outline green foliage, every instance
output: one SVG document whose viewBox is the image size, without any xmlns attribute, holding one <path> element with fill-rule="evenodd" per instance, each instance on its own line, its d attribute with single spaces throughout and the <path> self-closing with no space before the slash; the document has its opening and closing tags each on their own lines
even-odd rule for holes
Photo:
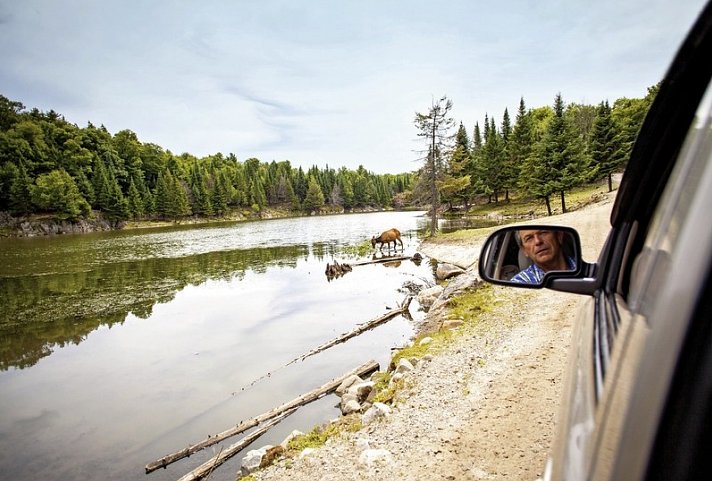
<svg viewBox="0 0 712 481">
<path fill-rule="evenodd" d="M 301 436 L 298 436 L 290 440 L 288 444 L 288 450 L 301 451 L 307 448 L 317 448 L 323 446 L 328 439 L 340 433 L 339 425 L 335 423 L 330 423 L 323 426 L 318 426 L 314 428 L 309 432 Z"/>
<path fill-rule="evenodd" d="M 562 212 L 566 212 L 565 199 L 565 192 L 584 182 L 588 174 L 588 165 L 580 135 L 571 128 L 564 115 L 564 104 L 560 94 L 557 94 L 553 109 L 554 115 L 548 123 L 546 131 L 541 141 L 536 144 L 521 173 L 520 182 L 528 193 L 545 201 L 549 215 L 552 214 L 550 199 L 553 194 L 559 194 L 561 198 Z"/>
<path fill-rule="evenodd" d="M 592 167 L 592 174 L 597 177 L 606 177 L 608 181 L 609 191 L 612 191 L 612 173 L 623 164 L 623 153 L 620 134 L 616 130 L 611 113 L 611 109 L 608 102 L 601 102 L 598 108 L 593 126 L 591 147 Z"/>
<path fill-rule="evenodd" d="M 88 124 L 84 129 L 71 124 L 56 112 L 24 111 L 24 106 L 0 95 L 0 211 L 9 211 L 16 215 L 33 214 L 41 210 L 31 199 L 30 190 L 40 176 L 55 171 L 64 171 L 71 177 L 81 196 L 90 206 L 111 220 L 166 218 L 174 219 L 193 214 L 205 217 L 227 215 L 231 210 L 254 206 L 256 213 L 269 206 L 287 205 L 293 210 L 301 210 L 307 197 L 310 177 L 314 179 L 323 199 L 312 189 L 308 203 L 313 209 L 315 205 L 337 205 L 347 209 L 360 206 L 374 206 L 383 207 L 393 205 L 395 197 L 410 189 L 414 177 L 413 173 L 376 175 L 361 167 L 357 170 L 310 167 L 307 176 L 301 168 L 295 168 L 287 161 L 264 163 L 253 157 L 240 163 L 234 154 L 223 155 L 219 153 L 199 159 L 187 153 L 176 156 L 154 144 L 140 142 L 135 133 L 125 129 L 112 136 L 105 128 Z"/>
<path fill-rule="evenodd" d="M 143 216 L 145 212 L 145 208 L 143 200 L 132 178 L 129 188 L 128 197 L 128 210 L 131 216 L 135 219 L 139 218 Z"/>
<path fill-rule="evenodd" d="M 320 209 L 324 204 L 324 196 L 320 187 L 314 175 L 309 177 L 308 188 L 307 193 L 304 201 L 303 206 L 305 210 L 312 211 Z"/>
<path fill-rule="evenodd" d="M 19 168 L 9 169 L 11 173 L 8 198 L 10 211 L 15 214 L 22 214 L 30 211 L 32 207 L 31 196 L 31 180 L 23 164 L 20 164 Z"/>
<path fill-rule="evenodd" d="M 576 184 L 607 176 L 624 166 L 647 111 L 659 87 L 653 85 L 643 99 L 616 99 L 609 115 L 592 106 L 575 104 L 563 107 L 563 117 L 547 106 L 527 110 L 522 99 L 513 126 L 506 108 L 499 128 L 489 115 L 482 124 L 477 122 L 470 140 L 462 123 L 454 136 L 449 135 L 455 121 L 448 115 L 453 103 L 446 97 L 434 102 L 427 114 L 416 114 L 415 123 L 424 142 L 423 164 L 417 173 L 375 175 L 360 165 L 357 170 L 310 167 L 307 172 L 285 160 L 266 163 L 252 157 L 240 163 L 234 154 L 216 154 L 200 158 L 186 153 L 177 156 L 157 145 L 140 141 L 134 132 L 125 129 L 113 135 L 104 127 L 90 124 L 81 129 L 53 111 L 26 110 L 23 104 L 0 96 L 0 209 L 19 216 L 48 211 L 32 200 L 32 190 L 41 176 L 60 171 L 69 175 L 84 202 L 110 220 L 176 218 L 189 215 L 224 216 L 234 209 L 286 206 L 294 210 L 336 206 L 347 210 L 364 206 L 405 208 L 410 204 L 438 207 L 441 202 L 469 207 L 482 198 L 489 202 L 509 201 L 512 189 L 548 201 L 557 192 L 561 197 Z M 67 183 L 63 173 L 43 178 L 39 192 L 73 196 L 74 189 L 64 191 L 57 186 Z M 72 218 L 81 203 L 79 218 L 91 215 L 82 202 L 70 201 L 64 209 L 49 210 Z M 436 225 L 436 209 L 431 210 Z"/>
<path fill-rule="evenodd" d="M 63 170 L 55 170 L 46 174 L 42 174 L 37 178 L 36 183 L 31 190 L 32 201 L 40 210 L 55 212 L 59 219 L 63 219 L 74 220 L 86 215 L 90 212 L 90 206 L 81 195 L 78 188 L 69 174 Z"/>
<path fill-rule="evenodd" d="M 454 120 L 450 115 L 453 104 L 445 95 L 436 102 L 432 102 L 427 114 L 417 113 L 414 121 L 419 137 L 423 138 L 426 148 L 423 152 L 426 156 L 422 159 L 424 164 L 421 170 L 419 183 L 423 186 L 421 190 L 426 200 L 431 207 L 431 218 L 430 231 L 433 236 L 437 231 L 437 209 L 440 203 L 440 193 L 437 187 L 437 182 L 443 178 L 446 161 L 445 154 L 450 148 L 451 137 L 450 130 L 454 125 Z"/>
</svg>

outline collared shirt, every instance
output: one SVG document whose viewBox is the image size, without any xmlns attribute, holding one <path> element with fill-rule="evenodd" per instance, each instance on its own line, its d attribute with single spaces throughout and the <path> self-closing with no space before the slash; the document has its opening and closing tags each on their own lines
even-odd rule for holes
<svg viewBox="0 0 712 481">
<path fill-rule="evenodd" d="M 521 271 L 511 279 L 512 282 L 530 284 L 542 284 L 545 273 L 539 266 L 534 263 L 527 268 Z M 576 263 L 574 259 L 570 257 L 566 257 L 567 265 L 567 270 L 576 270 Z"/>
</svg>

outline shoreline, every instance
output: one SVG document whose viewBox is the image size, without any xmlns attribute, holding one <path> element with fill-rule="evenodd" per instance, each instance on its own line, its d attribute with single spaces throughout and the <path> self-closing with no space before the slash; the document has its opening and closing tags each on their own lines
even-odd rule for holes
<svg viewBox="0 0 712 481">
<path fill-rule="evenodd" d="M 189 217 L 172 220 L 133 220 L 111 221 L 102 218 L 100 213 L 89 219 L 82 219 L 75 221 L 61 220 L 54 217 L 38 215 L 32 216 L 13 217 L 7 212 L 0 212 L 0 237 L 11 238 L 37 237 L 48 236 L 78 234 L 119 230 L 133 230 L 153 228 L 163 228 L 194 225 L 201 225 L 256 221 L 286 218 L 293 218 L 317 216 L 327 216 L 345 214 L 370 213 L 393 211 L 418 211 L 423 209 L 397 209 L 369 208 L 348 209 L 326 209 L 310 213 L 288 211 L 280 209 L 266 209 L 257 213 L 248 209 L 236 210 L 221 218 Z"/>
<path fill-rule="evenodd" d="M 429 344 L 423 357 L 413 361 L 415 369 L 404 376 L 401 388 L 395 392 L 389 414 L 361 426 L 358 431 L 343 430 L 320 447 L 290 454 L 248 476 L 250 480 L 276 480 L 289 478 L 295 481 L 359 479 L 367 480 L 396 479 L 406 480 L 441 479 L 531 481 L 541 476 L 556 428 L 556 416 L 572 329 L 578 308 L 587 297 L 541 289 L 537 290 L 489 286 L 488 290 L 493 303 L 491 310 L 475 315 L 478 321 L 459 324 Z M 576 211 L 538 221 L 575 227 L 581 235 L 584 259 L 595 260 L 610 229 L 609 219 L 613 194 L 598 202 Z M 476 272 L 473 255 L 488 233 L 480 231 L 466 236 L 448 237 L 424 241 L 418 249 L 441 262 L 459 263 L 472 261 L 464 276 Z M 429 328 L 440 330 L 445 321 L 453 320 L 459 308 L 457 294 L 426 314 Z"/>
</svg>

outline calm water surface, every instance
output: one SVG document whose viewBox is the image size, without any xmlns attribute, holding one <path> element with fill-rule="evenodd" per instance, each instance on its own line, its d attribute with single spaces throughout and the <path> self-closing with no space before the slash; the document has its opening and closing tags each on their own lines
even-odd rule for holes
<svg viewBox="0 0 712 481">
<path fill-rule="evenodd" d="M 0 471 L 3 479 L 28 480 L 102 479 L 107 480 L 175 480 L 220 451 L 218 445 L 149 475 L 143 474 L 145 464 L 291 399 L 373 358 L 386 367 L 392 347 L 405 344 L 413 332 L 413 323 L 402 316 L 345 343 L 290 366 L 284 365 L 324 342 L 386 312 L 405 298 L 404 283 L 433 284 L 432 265 L 426 260 L 419 265 L 406 260 L 397 267 L 380 264 L 359 266 L 343 277 L 329 281 L 323 273 L 327 262 L 355 262 L 344 249 L 394 225 L 402 231 L 406 256 L 416 252 L 420 229 L 428 224 L 422 213 L 378 213 L 292 219 L 28 239 L 0 239 Z M 293 429 L 306 430 L 339 414 L 333 394 L 303 408 L 257 441 L 255 446 L 278 443 Z M 237 456 L 210 477 L 214 480 L 233 480 L 242 456 Z M 423 316 L 414 300 L 410 309 L 415 320 Z"/>
</svg>

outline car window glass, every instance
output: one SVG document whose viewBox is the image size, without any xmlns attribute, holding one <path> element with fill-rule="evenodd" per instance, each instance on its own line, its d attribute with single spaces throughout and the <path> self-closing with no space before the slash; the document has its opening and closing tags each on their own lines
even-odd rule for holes
<svg viewBox="0 0 712 481">
<path fill-rule="evenodd" d="M 709 85 L 707 91 L 698 109 L 667 185 L 656 210 L 642 250 L 634 262 L 630 288 L 629 305 L 633 311 L 646 315 L 645 308 L 652 305 L 657 295 L 657 287 L 662 284 L 673 256 L 678 237 L 685 223 L 692 202 L 703 178 L 704 169 L 708 166 L 712 157 L 712 93 Z M 709 226 L 699 226 L 701 235 L 708 235 Z M 687 262 L 695 262 L 693 253 L 688 253 Z"/>
</svg>

